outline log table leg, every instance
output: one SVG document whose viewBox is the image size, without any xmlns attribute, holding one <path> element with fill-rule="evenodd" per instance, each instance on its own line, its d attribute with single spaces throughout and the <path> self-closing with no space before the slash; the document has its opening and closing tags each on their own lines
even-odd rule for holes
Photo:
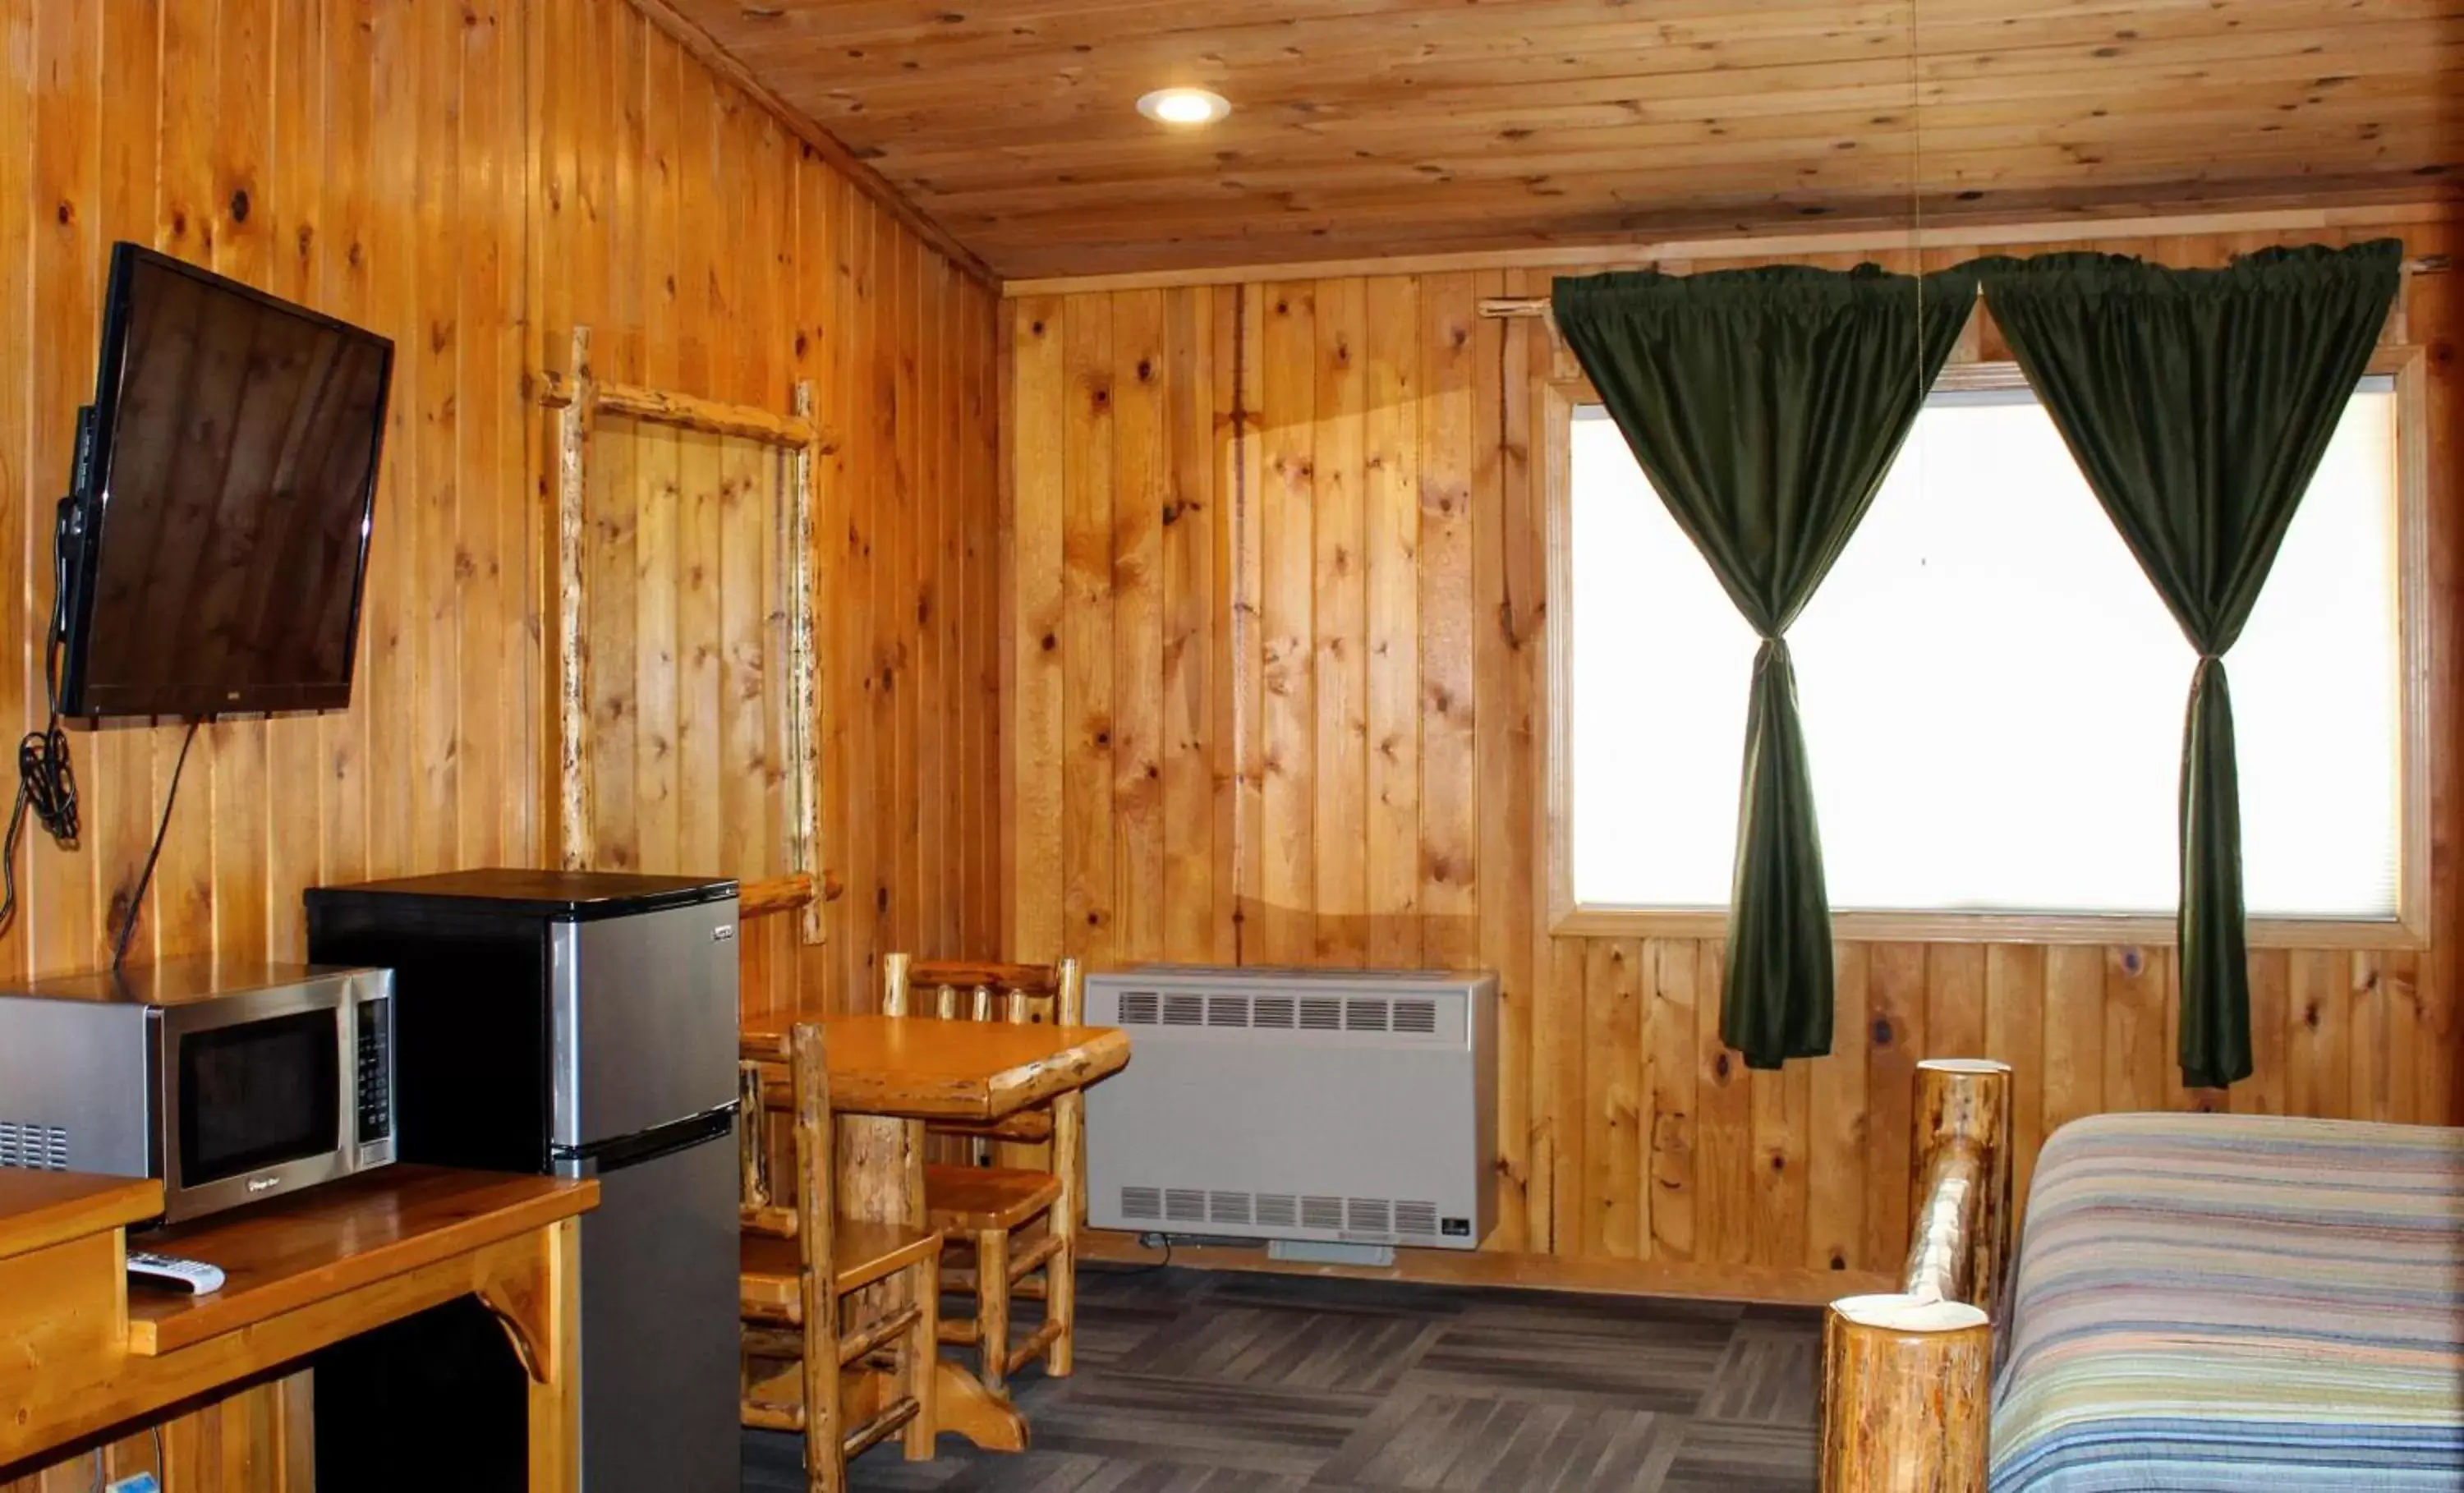
<svg viewBox="0 0 2464 1493">
<path fill-rule="evenodd" d="M 842 1112 L 835 1117 L 839 1137 L 840 1210 L 850 1218 L 922 1225 L 925 1215 L 923 1180 L 925 1128 L 923 1121 Z M 959 1361 L 945 1356 L 936 1360 L 934 1401 L 929 1410 L 935 1431 L 952 1431 L 988 1450 L 1021 1452 L 1028 1445 L 1027 1422 L 1004 1395 L 989 1390 Z"/>
</svg>

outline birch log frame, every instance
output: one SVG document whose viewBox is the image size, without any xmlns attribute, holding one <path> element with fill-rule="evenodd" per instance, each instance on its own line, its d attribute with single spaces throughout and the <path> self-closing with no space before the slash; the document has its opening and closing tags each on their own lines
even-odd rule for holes
<svg viewBox="0 0 2464 1493">
<path fill-rule="evenodd" d="M 2012 1220 L 2012 1071 L 2007 1064 L 1981 1060 L 1930 1060 L 1917 1065 L 1912 1169 L 1917 1207 L 1901 1293 L 1842 1298 L 1826 1310 L 1823 1335 L 1821 1493 L 1981 1493 L 1986 1481 L 1993 1331 L 2007 1280 Z"/>
<path fill-rule="evenodd" d="M 561 864 L 567 869 L 587 869 L 594 860 L 594 779 L 587 741 L 590 722 L 585 505 L 589 487 L 588 467 L 598 418 L 605 414 L 762 444 L 786 455 L 785 510 L 780 516 L 782 591 L 789 606 L 783 632 L 788 660 L 781 753 L 787 773 L 785 841 L 791 875 L 812 886 L 818 874 L 818 667 L 811 550 L 815 458 L 834 449 L 815 422 L 815 395 L 809 380 L 795 383 L 792 414 L 715 402 L 691 395 L 596 381 L 590 371 L 591 331 L 586 325 L 574 327 L 566 371 L 544 370 L 537 378 L 539 403 L 559 411 L 557 521 L 559 846 Z M 803 942 L 821 943 L 824 926 L 816 901 L 805 904 L 802 917 Z"/>
</svg>

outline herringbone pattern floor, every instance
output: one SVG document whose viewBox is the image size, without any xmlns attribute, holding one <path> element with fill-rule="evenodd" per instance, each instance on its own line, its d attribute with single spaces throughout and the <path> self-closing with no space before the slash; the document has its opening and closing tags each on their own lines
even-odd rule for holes
<svg viewBox="0 0 2464 1493">
<path fill-rule="evenodd" d="M 889 1447 L 858 1460 L 851 1480 L 861 1493 L 1802 1493 L 1814 1485 L 1815 1313 L 1806 1310 L 1180 1270 L 1135 1272 L 1089 1267 L 1081 1272 L 1079 1372 L 1053 1381 L 1029 1369 L 1013 1388 L 1034 1429 L 1034 1450 L 1021 1457 L 983 1455 L 946 1436 L 935 1461 L 907 1464 Z M 748 1433 L 744 1487 L 751 1493 L 784 1493 L 803 1487 L 794 1438 Z"/>
</svg>

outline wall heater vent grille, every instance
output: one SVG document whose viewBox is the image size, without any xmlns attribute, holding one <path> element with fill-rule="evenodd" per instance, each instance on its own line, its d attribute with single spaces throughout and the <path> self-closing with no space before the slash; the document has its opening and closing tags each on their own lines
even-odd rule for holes
<svg viewBox="0 0 2464 1493">
<path fill-rule="evenodd" d="M 1436 1000 L 1243 995 L 1216 993 L 1162 994 L 1140 991 L 1120 994 L 1116 1020 L 1123 1025 L 1155 1025 L 1240 1030 L 1251 1029 L 1437 1036 L 1440 1029 L 1440 1007 Z"/>
<path fill-rule="evenodd" d="M 1087 1103 L 1089 1223 L 1094 1227 L 1255 1239 L 1476 1248 L 1492 1228 L 1496 1208 L 1496 977 L 1484 973 L 1148 966 L 1090 976 L 1087 992 L 1087 1021 L 1128 1030 L 1134 1058 L 1125 1069 L 1089 1088 Z"/>
<path fill-rule="evenodd" d="M 1433 1201 L 1250 1193 L 1225 1190 L 1164 1189 L 1141 1186 L 1119 1189 L 1119 1213 L 1124 1219 L 1273 1229 L 1299 1226 L 1355 1236 L 1433 1241 L 1440 1234 L 1439 1208 Z"/>
</svg>

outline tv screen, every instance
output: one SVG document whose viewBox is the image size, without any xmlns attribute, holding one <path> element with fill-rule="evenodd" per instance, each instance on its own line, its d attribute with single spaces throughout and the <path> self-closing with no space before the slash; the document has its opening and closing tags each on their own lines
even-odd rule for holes
<svg viewBox="0 0 2464 1493">
<path fill-rule="evenodd" d="M 343 708 L 348 702 L 392 355 L 390 340 L 129 243 L 114 248 L 93 409 L 81 434 L 75 485 L 60 520 L 55 706 L 65 716 L 187 716 Z"/>
</svg>

